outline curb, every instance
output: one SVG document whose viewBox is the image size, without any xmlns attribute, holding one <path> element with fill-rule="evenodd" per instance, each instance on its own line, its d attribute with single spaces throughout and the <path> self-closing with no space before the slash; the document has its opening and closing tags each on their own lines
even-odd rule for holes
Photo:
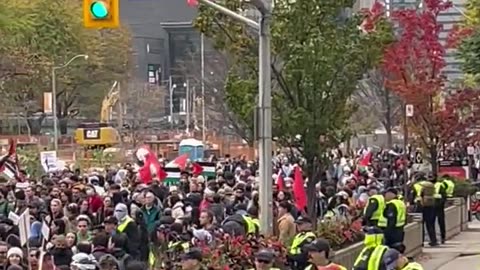
<svg viewBox="0 0 480 270">
<path fill-rule="evenodd" d="M 453 261 L 458 258 L 463 254 L 461 253 L 451 253 L 450 252 L 451 256 L 443 256 L 439 258 L 435 259 L 426 260 L 425 262 L 420 262 L 420 263 L 424 268 L 426 270 L 437 270 L 442 267 Z M 428 264 L 433 262 L 436 261 L 436 263 L 434 264 L 430 264 L 430 268 Z M 429 254 L 427 253 L 421 253 L 424 254 Z M 464 255 L 467 256 L 469 255 Z"/>
</svg>

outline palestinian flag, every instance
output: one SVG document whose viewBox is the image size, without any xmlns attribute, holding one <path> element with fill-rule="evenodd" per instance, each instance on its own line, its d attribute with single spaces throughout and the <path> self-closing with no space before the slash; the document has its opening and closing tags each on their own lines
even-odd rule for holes
<svg viewBox="0 0 480 270">
<path fill-rule="evenodd" d="M 185 170 L 187 164 L 188 158 L 188 154 L 184 154 L 179 156 L 172 161 L 168 163 L 165 167 L 168 168 L 180 168 L 181 170 Z"/>
<path fill-rule="evenodd" d="M 167 186 L 171 186 L 178 185 L 180 182 L 181 172 L 180 168 L 176 167 L 165 167 L 164 170 L 166 174 L 166 178 L 163 181 L 163 183 Z"/>
<path fill-rule="evenodd" d="M 16 152 L 16 144 L 11 138 L 9 141 L 9 152 L 5 155 L 1 157 L 0 158 L 0 174 L 4 176 L 8 179 L 15 179 L 19 181 L 23 180 L 22 179 L 18 162 L 18 160 Z"/>
<path fill-rule="evenodd" d="M 195 162 L 203 168 L 202 172 L 202 176 L 206 178 L 207 179 L 215 178 L 216 176 L 216 163 L 210 162 Z"/>
</svg>

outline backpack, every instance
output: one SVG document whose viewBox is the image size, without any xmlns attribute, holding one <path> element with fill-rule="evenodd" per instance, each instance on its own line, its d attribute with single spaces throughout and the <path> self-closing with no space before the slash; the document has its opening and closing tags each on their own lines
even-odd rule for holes
<svg viewBox="0 0 480 270">
<path fill-rule="evenodd" d="M 422 184 L 422 195 L 423 193 L 422 200 L 422 205 L 425 206 L 434 206 L 435 202 L 434 193 L 435 195 L 435 187 L 433 183 L 428 181 L 424 181 Z"/>
</svg>

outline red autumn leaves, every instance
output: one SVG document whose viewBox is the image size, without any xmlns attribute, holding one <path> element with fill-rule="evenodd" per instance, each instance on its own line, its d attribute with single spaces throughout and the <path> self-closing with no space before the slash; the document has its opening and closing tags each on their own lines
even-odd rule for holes
<svg viewBox="0 0 480 270">
<path fill-rule="evenodd" d="M 439 20 L 439 15 L 452 7 L 451 2 L 439 0 L 425 0 L 422 9 L 405 9 L 391 12 L 390 20 L 396 29 L 396 41 L 387 46 L 384 53 L 381 67 L 386 75 L 386 86 L 406 103 L 414 105 L 414 115 L 411 119 L 415 134 L 422 139 L 424 143 L 430 142 L 433 137 L 437 138 L 439 143 L 447 143 L 465 139 L 472 129 L 479 125 L 480 100 L 479 96 L 480 92 L 470 89 L 457 88 L 452 90 L 452 82 L 448 81 L 443 72 L 446 66 L 445 57 L 448 49 L 457 44 L 460 39 L 471 33 L 467 28 L 457 28 L 449 33 L 447 41 L 441 41 L 439 37 L 444 25 Z M 372 31 L 379 16 L 386 16 L 383 5 L 377 3 L 366 15 L 366 19 L 363 25 L 364 32 Z"/>
</svg>

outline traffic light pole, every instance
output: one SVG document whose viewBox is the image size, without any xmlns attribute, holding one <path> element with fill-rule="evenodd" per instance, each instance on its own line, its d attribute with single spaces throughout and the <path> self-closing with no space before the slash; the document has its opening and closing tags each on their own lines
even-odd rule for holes
<svg viewBox="0 0 480 270">
<path fill-rule="evenodd" d="M 208 6 L 226 15 L 246 24 L 259 31 L 259 105 L 259 141 L 258 145 L 260 177 L 260 194 L 259 198 L 260 212 L 260 229 L 262 234 L 267 235 L 273 234 L 273 210 L 272 197 L 273 192 L 272 187 L 272 125 L 271 102 L 271 57 L 270 36 L 271 6 L 271 0 L 251 0 L 250 3 L 256 7 L 261 13 L 261 17 L 259 23 L 252 20 L 209 0 L 199 0 L 199 2 Z"/>
</svg>

